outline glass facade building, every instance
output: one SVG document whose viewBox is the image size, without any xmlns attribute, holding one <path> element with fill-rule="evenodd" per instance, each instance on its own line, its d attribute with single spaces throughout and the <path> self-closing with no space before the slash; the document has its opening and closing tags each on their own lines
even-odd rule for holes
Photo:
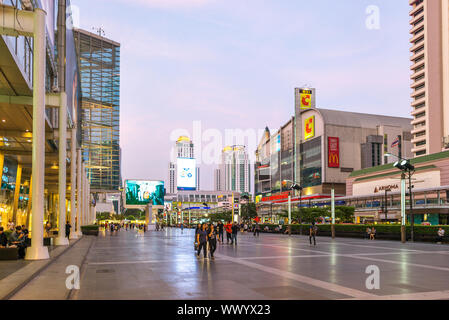
<svg viewBox="0 0 449 320">
<path fill-rule="evenodd" d="M 120 126 L 120 44 L 95 34 L 81 30 L 75 30 L 76 47 L 79 63 L 82 94 L 82 108 L 80 123 L 82 134 L 81 140 L 82 144 L 82 155 L 87 164 L 88 174 L 92 189 L 105 190 L 118 190 L 121 186 L 121 168 L 119 130 Z"/>
</svg>

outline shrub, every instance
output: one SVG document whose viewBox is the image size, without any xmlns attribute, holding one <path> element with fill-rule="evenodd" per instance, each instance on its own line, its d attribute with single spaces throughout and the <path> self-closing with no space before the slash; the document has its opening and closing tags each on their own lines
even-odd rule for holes
<svg viewBox="0 0 449 320">
<path fill-rule="evenodd" d="M 87 226 L 81 226 L 81 230 L 84 231 L 99 231 L 99 226 L 97 225 L 89 225 Z"/>
</svg>

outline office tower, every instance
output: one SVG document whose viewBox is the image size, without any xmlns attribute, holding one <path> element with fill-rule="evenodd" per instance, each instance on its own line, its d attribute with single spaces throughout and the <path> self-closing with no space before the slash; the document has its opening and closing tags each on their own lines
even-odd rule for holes
<svg viewBox="0 0 449 320">
<path fill-rule="evenodd" d="M 222 190 L 221 179 L 221 169 L 215 169 L 214 172 L 214 190 L 217 191 L 224 191 Z"/>
<path fill-rule="evenodd" d="M 182 135 L 176 142 L 174 152 L 173 150 L 174 159 L 169 164 L 169 193 L 173 194 L 180 190 L 200 190 L 200 168 L 196 166 L 195 154 L 194 149 L 194 145 L 190 138 Z M 189 172 L 185 172 L 185 175 L 178 171 L 178 167 L 181 162 L 184 170 L 189 170 Z M 179 177 L 181 177 L 183 181 L 180 181 Z"/>
<path fill-rule="evenodd" d="M 232 191 L 249 193 L 251 191 L 250 184 L 250 168 L 248 155 L 245 146 L 229 146 L 224 148 L 222 154 L 222 163 L 219 168 L 220 174 L 220 188 L 224 191 Z"/>
<path fill-rule="evenodd" d="M 411 74 L 412 104 L 413 127 L 412 136 L 413 151 L 414 156 L 419 156 L 436 153 L 449 148 L 449 17 L 449 4 L 447 0 L 409 0 L 412 9 L 410 13 L 411 37 Z"/>
<path fill-rule="evenodd" d="M 82 137 L 81 138 L 83 159 L 87 164 L 88 176 L 94 190 L 118 190 L 121 185 L 120 179 L 121 175 L 120 160 L 120 80 L 120 44 L 104 37 L 98 34 L 94 34 L 87 31 L 77 29 L 74 31 L 79 64 L 82 94 L 81 103 L 82 107 L 81 122 Z"/>
</svg>

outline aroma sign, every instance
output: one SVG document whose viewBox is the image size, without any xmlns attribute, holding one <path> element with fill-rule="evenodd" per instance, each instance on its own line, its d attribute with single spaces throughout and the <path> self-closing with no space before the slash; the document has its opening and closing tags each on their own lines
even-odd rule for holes
<svg viewBox="0 0 449 320">
<path fill-rule="evenodd" d="M 390 191 L 394 189 L 399 189 L 399 185 L 397 184 L 390 184 L 392 185 L 380 186 L 375 187 L 374 193 L 377 193 L 385 191 Z"/>
</svg>

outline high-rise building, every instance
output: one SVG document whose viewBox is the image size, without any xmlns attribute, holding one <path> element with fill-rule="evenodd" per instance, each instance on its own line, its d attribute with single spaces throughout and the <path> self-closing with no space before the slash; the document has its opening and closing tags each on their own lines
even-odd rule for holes
<svg viewBox="0 0 449 320">
<path fill-rule="evenodd" d="M 412 7 L 410 12 L 411 38 L 411 74 L 412 104 L 413 127 L 412 136 L 413 151 L 414 156 L 421 156 L 440 152 L 449 148 L 449 2 L 445 0 L 410 0 L 409 2 Z"/>
<path fill-rule="evenodd" d="M 172 194 L 176 193 L 176 165 L 172 162 L 170 162 L 169 165 L 169 193 Z"/>
<path fill-rule="evenodd" d="M 219 168 L 214 170 L 214 190 L 217 191 L 224 191 L 222 190 L 221 179 L 221 168 L 220 170 Z"/>
<path fill-rule="evenodd" d="M 244 193 L 251 193 L 250 182 L 250 167 L 248 155 L 245 146 L 228 146 L 223 149 L 222 156 L 222 162 L 218 171 L 219 175 L 215 182 L 219 181 L 219 185 L 215 186 L 222 191 L 232 191 Z"/>
<path fill-rule="evenodd" d="M 82 94 L 82 104 L 81 125 L 82 135 L 81 139 L 82 147 L 82 155 L 87 164 L 88 175 L 93 189 L 111 191 L 118 190 L 121 186 L 120 131 L 120 44 L 97 34 L 77 29 L 74 32 L 79 63 Z"/>
<path fill-rule="evenodd" d="M 185 136 L 181 136 L 176 142 L 175 148 L 173 151 L 173 157 L 172 162 L 169 163 L 169 193 L 174 194 L 181 186 L 178 185 L 178 162 L 182 159 L 195 159 L 194 145 L 190 138 Z M 194 186 L 189 187 L 188 189 L 200 190 L 200 168 L 195 166 L 195 177 Z"/>
</svg>

